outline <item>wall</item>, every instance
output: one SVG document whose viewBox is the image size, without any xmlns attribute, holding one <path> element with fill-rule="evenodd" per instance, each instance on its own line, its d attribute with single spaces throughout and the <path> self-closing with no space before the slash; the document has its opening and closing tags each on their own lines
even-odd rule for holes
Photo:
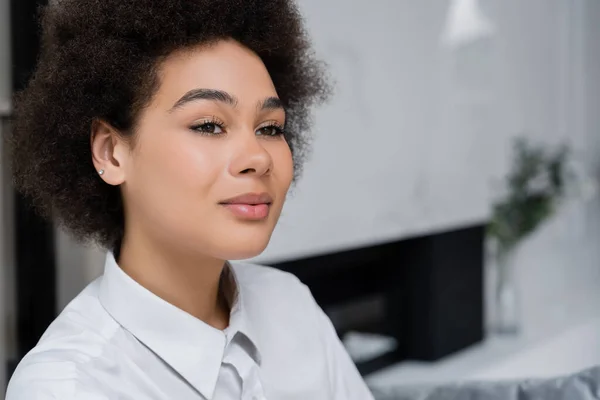
<svg viewBox="0 0 600 400">
<path fill-rule="evenodd" d="M 448 142 L 460 143 L 473 133 L 458 130 L 449 132 L 440 119 L 445 107 L 443 92 L 446 62 L 440 51 L 440 38 L 448 2 L 418 2 L 406 1 L 348 2 L 340 0 L 324 2 L 308 0 L 300 2 L 319 55 L 329 64 L 336 91 L 331 103 L 318 112 L 313 156 L 306 167 L 306 172 L 299 186 L 287 203 L 271 244 L 260 260 L 283 259 L 385 241 L 484 218 L 486 214 L 481 180 L 468 179 L 472 174 L 455 161 L 467 159 L 475 146 L 453 148 L 454 153 L 437 151 L 446 147 Z M 456 198 L 456 194 L 464 186 L 463 182 L 468 183 L 470 190 L 469 199 Z"/>
<path fill-rule="evenodd" d="M 600 280 L 600 200 L 597 194 L 589 199 L 574 199 L 566 203 L 555 216 L 521 244 L 515 259 L 515 263 L 522 323 L 522 334 L 514 338 L 493 339 L 433 365 L 411 364 L 398 365 L 373 375 L 368 381 L 378 387 L 402 387 L 421 382 L 455 382 L 466 379 L 527 378 L 574 372 L 596 356 L 597 341 L 588 327 L 597 326 Z M 497 132 L 524 132 L 537 140 L 551 142 L 567 139 L 572 141 L 585 170 L 594 178 L 600 178 L 600 43 L 595 39 L 600 37 L 600 2 L 593 0 L 576 0 L 565 2 L 558 0 L 513 0 L 482 2 L 498 28 L 496 39 L 497 65 L 493 91 L 498 94 L 496 126 L 490 127 Z M 492 299 L 495 270 L 493 259 L 486 261 L 486 312 L 489 323 L 493 315 Z M 499 148 L 499 154 L 492 158 L 502 171 L 508 167 L 505 148 Z"/>
<path fill-rule="evenodd" d="M 57 264 L 57 305 L 59 309 L 63 308 L 90 282 L 102 273 L 104 264 L 104 252 L 94 246 L 83 246 L 75 241 L 62 230 L 57 230 L 55 236 Z"/>
<path fill-rule="evenodd" d="M 539 0 L 519 3 L 520 7 L 516 7 L 513 1 L 503 3 L 496 10 L 503 34 L 502 52 L 505 63 L 501 69 L 507 73 L 498 82 L 498 92 L 503 91 L 509 101 L 504 102 L 504 129 L 523 130 L 541 141 L 553 142 L 565 139 L 573 144 L 576 157 L 582 162 L 584 170 L 596 179 L 600 178 L 600 155 L 599 138 L 600 122 L 596 115 L 600 105 L 597 82 L 600 74 L 599 46 L 596 40 L 600 18 L 600 4 L 593 0 L 580 0 L 569 2 Z M 600 255 L 597 244 L 600 240 L 600 202 L 597 195 L 589 200 L 573 200 L 566 204 L 557 216 L 532 237 L 524 243 L 517 259 L 519 280 L 524 294 L 523 305 L 524 320 L 534 323 L 548 316 L 558 323 L 568 315 L 584 317 L 594 303 L 600 300 L 596 295 L 600 286 Z"/>
<path fill-rule="evenodd" d="M 585 118 L 585 123 L 584 127 L 587 131 L 588 143 L 588 161 L 596 172 L 596 176 L 600 176 L 600 140 L 600 104 L 600 80 L 598 76 L 600 69 L 600 45 L 597 40 L 600 36 L 600 2 L 591 0 L 587 0 L 585 10 L 584 8 L 583 36 L 585 43 L 585 63 L 583 72 L 585 79 L 581 85 L 585 91 L 585 102 L 584 106 Z"/>
<path fill-rule="evenodd" d="M 583 79 L 582 69 L 585 64 L 581 47 L 586 34 L 572 32 L 575 4 L 586 4 L 590 1 L 480 1 L 481 7 L 496 28 L 496 33 L 484 41 L 458 49 L 445 47 L 441 40 L 449 2 L 378 1 L 360 2 L 304 0 L 301 4 L 319 53 L 329 64 L 338 89 L 332 102 L 317 113 L 313 156 L 307 165 L 305 176 L 287 203 L 269 249 L 254 261 L 272 261 L 391 240 L 483 220 L 488 217 L 490 201 L 499 191 L 498 182 L 509 166 L 510 137 L 525 135 L 537 141 L 553 143 L 568 139 L 586 162 L 592 157 L 592 126 L 584 125 L 583 109 L 588 104 L 581 91 L 585 79 L 592 82 L 598 71 Z"/>
<path fill-rule="evenodd" d="M 10 58 L 11 54 L 10 49 L 10 26 L 9 22 L 10 11 L 9 6 L 10 0 L 0 0 L 0 114 L 5 113 L 9 108 L 12 89 L 11 69 Z"/>
</svg>

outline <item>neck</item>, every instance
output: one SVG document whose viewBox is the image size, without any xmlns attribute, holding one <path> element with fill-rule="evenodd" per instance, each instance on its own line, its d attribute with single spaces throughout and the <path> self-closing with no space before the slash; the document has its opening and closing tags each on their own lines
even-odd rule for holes
<svg viewBox="0 0 600 400">
<path fill-rule="evenodd" d="M 229 322 L 229 308 L 224 300 L 220 286 L 221 276 L 225 261 L 168 247 L 164 245 L 157 244 L 140 234 L 130 235 L 126 234 L 122 243 L 118 264 L 122 270 L 141 285 L 166 301 L 197 318 L 218 329 L 223 329 L 227 327 Z"/>
</svg>

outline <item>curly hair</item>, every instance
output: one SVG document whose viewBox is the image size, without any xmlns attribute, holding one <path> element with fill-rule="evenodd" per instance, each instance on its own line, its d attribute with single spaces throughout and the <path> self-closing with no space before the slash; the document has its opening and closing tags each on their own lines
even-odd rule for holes
<svg viewBox="0 0 600 400">
<path fill-rule="evenodd" d="M 295 178 L 299 175 L 308 148 L 311 108 L 327 98 L 328 86 L 322 64 L 315 58 L 299 12 L 291 0 L 56 0 L 41 10 L 42 35 L 40 58 L 27 88 L 15 96 L 15 113 L 12 134 L 7 138 L 16 188 L 31 199 L 42 215 L 55 220 L 81 241 L 93 241 L 107 248 L 118 248 L 124 232 L 124 214 L 120 188 L 108 185 L 99 178 L 92 162 L 90 136 L 92 123 L 98 119 L 105 120 L 125 136 L 135 137 L 136 120 L 159 86 L 157 74 L 161 61 L 174 51 L 229 38 L 236 40 L 257 54 L 266 66 L 287 114 L 286 137 L 294 158 Z"/>
</svg>

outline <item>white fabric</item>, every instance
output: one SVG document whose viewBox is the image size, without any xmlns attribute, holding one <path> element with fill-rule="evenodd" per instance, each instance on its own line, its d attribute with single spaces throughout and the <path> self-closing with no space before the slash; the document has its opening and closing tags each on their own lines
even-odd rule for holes
<svg viewBox="0 0 600 400">
<path fill-rule="evenodd" d="M 112 254 L 108 252 L 103 276 L 94 281 L 69 304 L 47 330 L 36 347 L 21 361 L 9 384 L 6 400 L 107 400 L 119 399 L 194 400 L 203 399 L 226 400 L 371 400 L 372 396 L 338 338 L 330 321 L 313 299 L 308 288 L 292 275 L 271 268 L 242 263 L 226 265 L 233 277 L 235 290 L 229 326 L 225 331 L 217 330 L 161 299 L 137 283 L 119 268 Z"/>
</svg>

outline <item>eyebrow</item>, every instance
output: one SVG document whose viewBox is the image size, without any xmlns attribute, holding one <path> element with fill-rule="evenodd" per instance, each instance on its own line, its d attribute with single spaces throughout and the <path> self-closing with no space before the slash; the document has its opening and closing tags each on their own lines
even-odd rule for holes
<svg viewBox="0 0 600 400">
<path fill-rule="evenodd" d="M 278 98 L 276 97 L 270 97 L 259 103 L 258 108 L 260 110 L 275 110 L 279 109 L 284 110 L 283 102 Z"/>
<path fill-rule="evenodd" d="M 198 89 L 194 89 L 189 91 L 180 98 L 168 112 L 173 112 L 191 102 L 202 100 L 215 101 L 223 103 L 235 108 L 238 104 L 238 100 L 232 95 L 224 91 L 212 89 L 205 89 L 202 88 Z M 258 110 L 273 110 L 280 109 L 284 110 L 283 102 L 278 97 L 269 97 L 258 104 Z"/>
<path fill-rule="evenodd" d="M 237 107 L 238 100 L 228 93 L 223 91 L 210 89 L 194 89 L 189 91 L 180 98 L 168 112 L 172 112 L 178 109 L 191 102 L 202 100 L 216 101 L 224 103 L 229 105 L 233 107 Z"/>
</svg>

